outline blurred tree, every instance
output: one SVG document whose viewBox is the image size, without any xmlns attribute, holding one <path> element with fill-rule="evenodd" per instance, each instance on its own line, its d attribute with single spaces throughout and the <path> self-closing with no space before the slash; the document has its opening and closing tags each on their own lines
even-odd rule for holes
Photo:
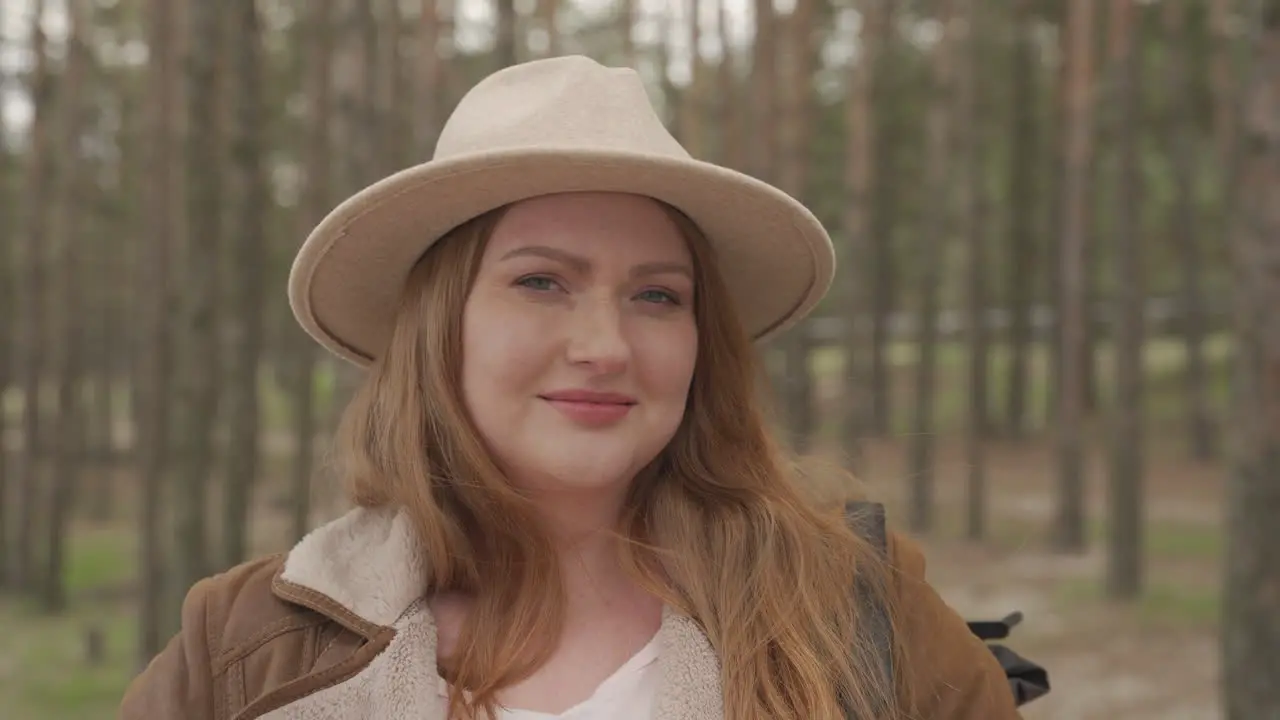
<svg viewBox="0 0 1280 720">
<path fill-rule="evenodd" d="M 140 478 L 139 547 L 140 582 L 138 662 L 143 666 L 158 652 L 175 621 L 176 609 L 167 604 L 165 550 L 170 545 L 163 536 L 164 499 L 173 497 L 163 482 L 172 464 L 171 431 L 173 377 L 175 373 L 174 328 L 168 314 L 175 303 L 173 248 L 185 232 L 186 177 L 184 173 L 179 104 L 184 82 L 178 56 L 180 0 L 147 0 L 148 35 L 147 108 L 147 166 L 140 199 L 147 237 L 137 274 L 147 292 L 138 297 L 143 323 L 134 384 L 137 388 L 139 440 L 136 456 Z"/>
<path fill-rule="evenodd" d="M 235 29 L 234 86 L 231 99 L 235 112 L 232 147 L 231 185 L 235 224 L 231 253 L 236 271 L 229 276 L 227 321 L 231 342 L 227 360 L 225 392 L 230 435 L 227 447 L 221 563 L 226 568 L 246 560 L 251 501 L 260 465 L 260 437 L 262 433 L 258 375 L 263 347 L 267 260 L 266 224 L 271 196 L 265 169 L 266 147 L 264 136 L 268 119 L 263 96 L 263 44 L 261 22 L 255 0 L 238 0 L 227 5 Z"/>
<path fill-rule="evenodd" d="M 1143 9 L 1130 0 L 1113 0 L 1110 17 L 1110 31 L 1115 141 L 1118 154 L 1114 202 L 1115 220 L 1111 246 L 1116 254 L 1113 322 L 1115 351 L 1115 392 L 1109 437 L 1111 445 L 1108 560 L 1106 589 L 1110 598 L 1129 599 L 1139 596 L 1143 583 L 1142 549 L 1143 545 L 1142 493 L 1145 462 L 1145 397 L 1142 358 L 1145 345 L 1144 304 L 1146 292 L 1144 254 L 1144 230 L 1141 216 L 1145 202 L 1143 178 L 1139 164 L 1139 129 L 1142 123 L 1143 56 L 1135 40 L 1140 37 Z"/>
<path fill-rule="evenodd" d="M 1189 446 L 1193 458 L 1202 462 L 1209 461 L 1215 454 L 1215 429 L 1210 408 L 1209 379 L 1204 347 L 1206 315 L 1202 276 L 1204 272 L 1201 231 L 1196 188 L 1197 169 L 1203 165 L 1196 158 L 1206 156 L 1197 146 L 1196 96 L 1187 90 L 1191 80 L 1192 49 L 1187 26 L 1188 5 L 1184 2 L 1167 2 L 1164 8 L 1164 27 L 1166 42 L 1168 87 L 1173 88 L 1167 125 L 1168 149 L 1174 186 L 1171 228 L 1174 242 L 1180 254 L 1182 275 L 1181 310 L 1186 362 L 1185 371 L 1186 415 Z"/>
<path fill-rule="evenodd" d="M 846 129 L 845 166 L 845 213 L 844 222 L 846 257 L 842 265 L 840 280 L 847 298 L 843 309 L 844 331 L 843 451 L 853 470 L 865 473 L 868 469 L 865 442 L 871 431 L 873 412 L 869 355 L 873 347 L 865 320 L 873 306 L 869 279 L 873 242 L 870 236 L 873 213 L 871 205 L 873 173 L 878 158 L 874 109 L 871 104 L 872 86 L 881 56 L 889 3 L 884 0 L 860 0 L 856 8 L 861 17 L 856 43 L 859 50 L 850 65 L 845 96 Z"/>
<path fill-rule="evenodd" d="M 46 9 L 45 0 L 36 0 L 31 8 L 30 33 L 34 66 L 27 86 L 33 106 L 25 182 L 24 213 L 24 270 L 20 275 L 20 307 L 24 310 L 20 368 L 23 389 L 22 434 L 23 444 L 16 475 L 19 484 L 18 519 L 14 573 L 16 586 L 29 590 L 38 587 L 40 579 L 39 520 L 45 513 L 40 498 L 46 491 L 44 407 L 46 394 L 44 384 L 49 358 L 49 243 L 52 195 L 55 189 L 55 157 L 57 140 L 52 131 L 56 105 L 55 79 L 49 55 L 48 42 L 42 23 Z"/>
<path fill-rule="evenodd" d="M 540 20 L 541 27 L 546 36 L 546 47 L 543 57 L 555 57 L 561 54 L 559 33 L 557 23 L 559 0 L 537 0 L 537 10 Z M 630 31 L 634 21 L 634 0 L 621 0 L 621 6 L 619 14 L 620 27 L 626 28 L 626 32 L 619 35 L 625 58 L 634 58 L 634 42 Z"/>
<path fill-rule="evenodd" d="M 1222 641 L 1222 694 L 1227 720 L 1280 717 L 1280 552 L 1280 443 L 1280 313 L 1280 201 L 1280 53 L 1280 0 L 1260 0 L 1248 22 L 1253 37 L 1250 72 L 1242 86 L 1245 93 L 1237 161 L 1240 216 L 1231 237 L 1237 341 L 1232 465 L 1227 484 L 1227 541 Z"/>
<path fill-rule="evenodd" d="M 507 67 L 516 64 L 518 58 L 516 24 L 516 14 L 514 0 L 496 0 L 497 20 L 495 47 L 495 61 L 498 68 Z"/>
<path fill-rule="evenodd" d="M 979 540 L 986 536 L 986 464 L 984 446 L 989 426 L 988 400 L 990 367 L 986 284 L 990 259 L 987 238 L 991 225 L 987 199 L 986 164 L 990 142 L 986 126 L 981 120 L 988 93 L 981 91 L 986 58 L 983 51 L 991 15 L 984 0 L 961 0 L 956 10 L 961 29 L 955 41 L 957 58 L 956 159 L 965 176 L 956 182 L 959 225 L 966 238 L 966 323 L 968 346 L 968 369 L 966 447 L 966 536 L 971 540 Z"/>
<path fill-rule="evenodd" d="M 308 71 L 305 78 L 308 109 L 304 162 L 306 169 L 302 210 L 297 215 L 299 226 L 298 236 L 302 237 L 321 221 L 330 208 L 332 191 L 331 161 L 332 67 L 334 3 L 324 2 L 310 4 L 303 39 Z M 291 392 L 295 455 L 291 473 L 291 513 L 292 537 L 299 541 L 310 529 L 312 475 L 315 455 L 314 444 L 319 425 L 316 410 L 316 363 L 318 348 L 309 336 L 294 327 L 290 350 L 292 361 Z M 435 33 L 426 33 L 421 48 L 425 56 L 421 64 L 429 66 L 436 59 Z M 423 25 L 434 30 L 434 3 L 428 0 L 422 9 L 433 18 L 423 18 Z"/>
<path fill-rule="evenodd" d="M 935 514 L 936 396 L 938 340 L 938 319 L 943 263 L 955 229 L 954 194 L 950 192 L 953 180 L 954 70 L 957 60 L 956 25 L 969 19 L 956 14 L 955 0 L 937 0 L 935 17 L 940 27 L 939 40 L 932 50 L 931 103 L 928 116 L 926 177 L 925 182 L 933 199 L 923 234 L 917 237 L 915 258 L 919 275 L 918 348 L 914 387 L 915 404 L 909 445 L 908 472 L 911 479 L 910 527 L 913 532 L 926 533 L 933 530 Z"/>
<path fill-rule="evenodd" d="M 1008 230 L 1006 306 L 1010 314 L 1004 424 L 1006 432 L 1013 438 L 1022 438 L 1027 431 L 1030 378 L 1029 364 L 1032 345 L 1032 322 L 1034 270 L 1037 260 L 1034 218 L 1038 194 L 1034 176 L 1038 161 L 1036 113 L 1036 70 L 1034 40 L 1034 19 L 1029 0 L 1011 0 L 1011 52 L 1009 63 L 1011 92 L 1009 97 L 1011 150 L 1008 154 Z"/>
<path fill-rule="evenodd" d="M 178 599 L 196 582 L 206 576 L 212 568 L 208 511 L 213 463 L 215 459 L 214 429 L 219 407 L 218 381 L 222 366 L 219 337 L 223 319 L 216 305 L 220 295 L 218 284 L 225 209 L 226 147 L 222 107 L 226 100 L 221 80 L 225 22 L 224 4 L 197 1 L 189 4 L 186 31 L 189 42 L 187 69 L 185 158 L 188 187 L 188 230 L 177 267 L 181 286 L 175 342 L 174 408 L 172 432 L 176 546 L 177 557 L 172 591 Z"/>
<path fill-rule="evenodd" d="M 58 165 L 50 205 L 50 241 L 56 260 L 54 281 L 59 301 L 50 317 L 58 335 L 53 366 L 57 375 L 57 403 L 52 428 L 54 438 L 45 564 L 40 591 L 42 608 L 51 614 L 65 611 L 67 603 L 64 572 L 68 528 L 74 498 L 84 469 L 85 404 L 82 383 L 86 364 L 84 354 L 85 328 L 87 317 L 83 291 L 88 282 L 86 256 L 89 249 L 88 236 L 94 217 L 94 176 L 80 154 L 92 118 L 88 117 L 86 98 L 91 96 L 86 77 L 91 61 L 87 37 L 88 0 L 69 0 L 65 62 L 54 129 Z"/>
<path fill-rule="evenodd" d="M 20 295 L 17 291 L 17 268 L 16 243 L 0 244 L 0 397 L 4 397 L 16 383 L 13 360 L 17 337 L 15 330 Z M 0 411 L 0 593 L 9 589 L 16 583 L 12 573 L 10 534 L 12 509 L 16 505 L 10 473 L 10 455 L 8 440 L 10 423 L 7 412 Z M 0 117 L 0 215 L 13 218 L 16 205 L 12 200 L 13 150 L 8 139 L 9 129 L 5 120 Z M 5 26 L 8 7 L 0 2 L 0 28 Z M 0 85 L 9 86 L 8 68 L 0 68 Z M 8 52 L 8 41 L 0 33 L 0 53 Z"/>
<path fill-rule="evenodd" d="M 780 22 L 784 31 L 780 57 L 781 77 L 786 79 L 781 85 L 778 133 L 778 187 L 793 197 L 804 201 L 810 168 L 808 149 L 812 136 L 812 83 L 814 47 L 814 6 L 817 0 L 796 0 L 794 10 Z M 810 452 L 816 420 L 813 399 L 814 391 L 806 322 L 802 322 L 778 338 L 777 343 L 782 351 L 784 372 L 782 394 L 791 446 L 795 452 L 802 454 Z"/>
<path fill-rule="evenodd" d="M 900 273 L 895 257 L 895 231 L 901 224 L 903 217 L 900 210 L 905 189 L 901 181 L 906 134 L 902 120 L 906 112 L 906 85 L 903 81 L 907 48 L 897 28 L 901 13 L 900 3 L 888 0 L 885 4 L 883 20 L 873 25 L 881 34 L 879 40 L 881 59 L 872 78 L 871 103 L 875 117 L 876 157 L 871 184 L 873 196 L 870 240 L 872 244 L 872 272 L 869 280 L 872 284 L 872 330 L 869 375 L 872 430 L 876 435 L 885 436 L 891 432 L 893 425 L 894 380 L 890 360 L 891 324 Z"/>
<path fill-rule="evenodd" d="M 1057 549 L 1064 551 L 1081 551 L 1085 548 L 1084 515 L 1084 375 L 1081 347 L 1085 340 L 1085 250 L 1087 183 L 1092 158 L 1093 28 L 1093 0 L 1074 0 L 1068 4 L 1065 50 L 1067 82 L 1064 142 L 1065 172 L 1063 182 L 1061 242 L 1059 263 L 1061 302 L 1061 350 L 1058 397 L 1059 492 L 1054 543 Z"/>
</svg>

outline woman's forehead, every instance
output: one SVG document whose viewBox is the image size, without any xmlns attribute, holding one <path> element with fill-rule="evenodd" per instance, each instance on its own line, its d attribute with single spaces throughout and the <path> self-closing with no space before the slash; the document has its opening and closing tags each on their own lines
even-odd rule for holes
<svg viewBox="0 0 1280 720">
<path fill-rule="evenodd" d="M 534 198 L 516 203 L 506 210 L 494 229 L 487 254 L 494 259 L 503 257 L 524 247 L 541 247 L 590 259 L 621 259 L 631 262 L 690 262 L 691 258 L 685 237 L 665 206 L 652 198 L 620 193 L 565 193 Z"/>
</svg>

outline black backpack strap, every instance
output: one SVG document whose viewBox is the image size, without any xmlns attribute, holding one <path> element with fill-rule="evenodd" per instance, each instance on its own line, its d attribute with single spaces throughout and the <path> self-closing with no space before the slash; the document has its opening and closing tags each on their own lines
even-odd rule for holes
<svg viewBox="0 0 1280 720">
<path fill-rule="evenodd" d="M 856 582 L 855 591 L 860 607 L 860 618 L 864 633 L 871 637 L 875 647 L 879 649 L 884 683 L 893 686 L 894 674 L 892 651 L 891 623 L 879 596 L 859 578 Z M 862 537 L 867 540 L 887 559 L 887 531 L 884 505 L 879 503 L 860 501 L 853 501 L 846 504 L 845 509 L 846 518 L 852 528 Z"/>
</svg>

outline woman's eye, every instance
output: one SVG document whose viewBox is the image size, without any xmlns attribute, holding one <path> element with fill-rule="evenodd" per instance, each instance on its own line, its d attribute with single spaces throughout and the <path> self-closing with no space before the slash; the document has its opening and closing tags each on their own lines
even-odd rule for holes
<svg viewBox="0 0 1280 720">
<path fill-rule="evenodd" d="M 641 292 L 638 297 L 646 302 L 651 302 L 661 304 L 676 305 L 680 304 L 679 299 L 673 294 L 667 291 L 655 289 L 650 289 Z"/>
<path fill-rule="evenodd" d="M 552 291 L 558 288 L 557 283 L 550 277 L 538 275 L 533 275 L 520 278 L 516 281 L 517 285 L 533 290 L 540 291 Z"/>
</svg>

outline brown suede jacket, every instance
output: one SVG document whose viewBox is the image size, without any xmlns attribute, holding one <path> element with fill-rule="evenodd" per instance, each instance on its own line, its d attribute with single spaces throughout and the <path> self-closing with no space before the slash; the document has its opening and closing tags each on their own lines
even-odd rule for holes
<svg viewBox="0 0 1280 720">
<path fill-rule="evenodd" d="M 183 604 L 181 631 L 130 685 L 118 715 L 125 720 L 444 720 L 436 664 L 436 629 L 421 597 L 420 566 L 414 535 L 405 516 L 392 510 L 357 509 L 306 536 L 291 552 L 250 562 L 194 585 Z M 905 610 L 904 632 L 914 660 L 908 680 L 918 693 L 919 718 L 933 720 L 1009 720 L 1019 717 L 1004 675 L 991 653 L 924 581 L 924 560 L 919 550 L 901 537 L 889 536 L 890 557 L 898 572 L 897 600 Z M 654 712 L 655 720 L 724 720 L 719 664 L 711 645 L 692 620 L 668 609 L 659 632 L 662 678 Z"/>
</svg>

